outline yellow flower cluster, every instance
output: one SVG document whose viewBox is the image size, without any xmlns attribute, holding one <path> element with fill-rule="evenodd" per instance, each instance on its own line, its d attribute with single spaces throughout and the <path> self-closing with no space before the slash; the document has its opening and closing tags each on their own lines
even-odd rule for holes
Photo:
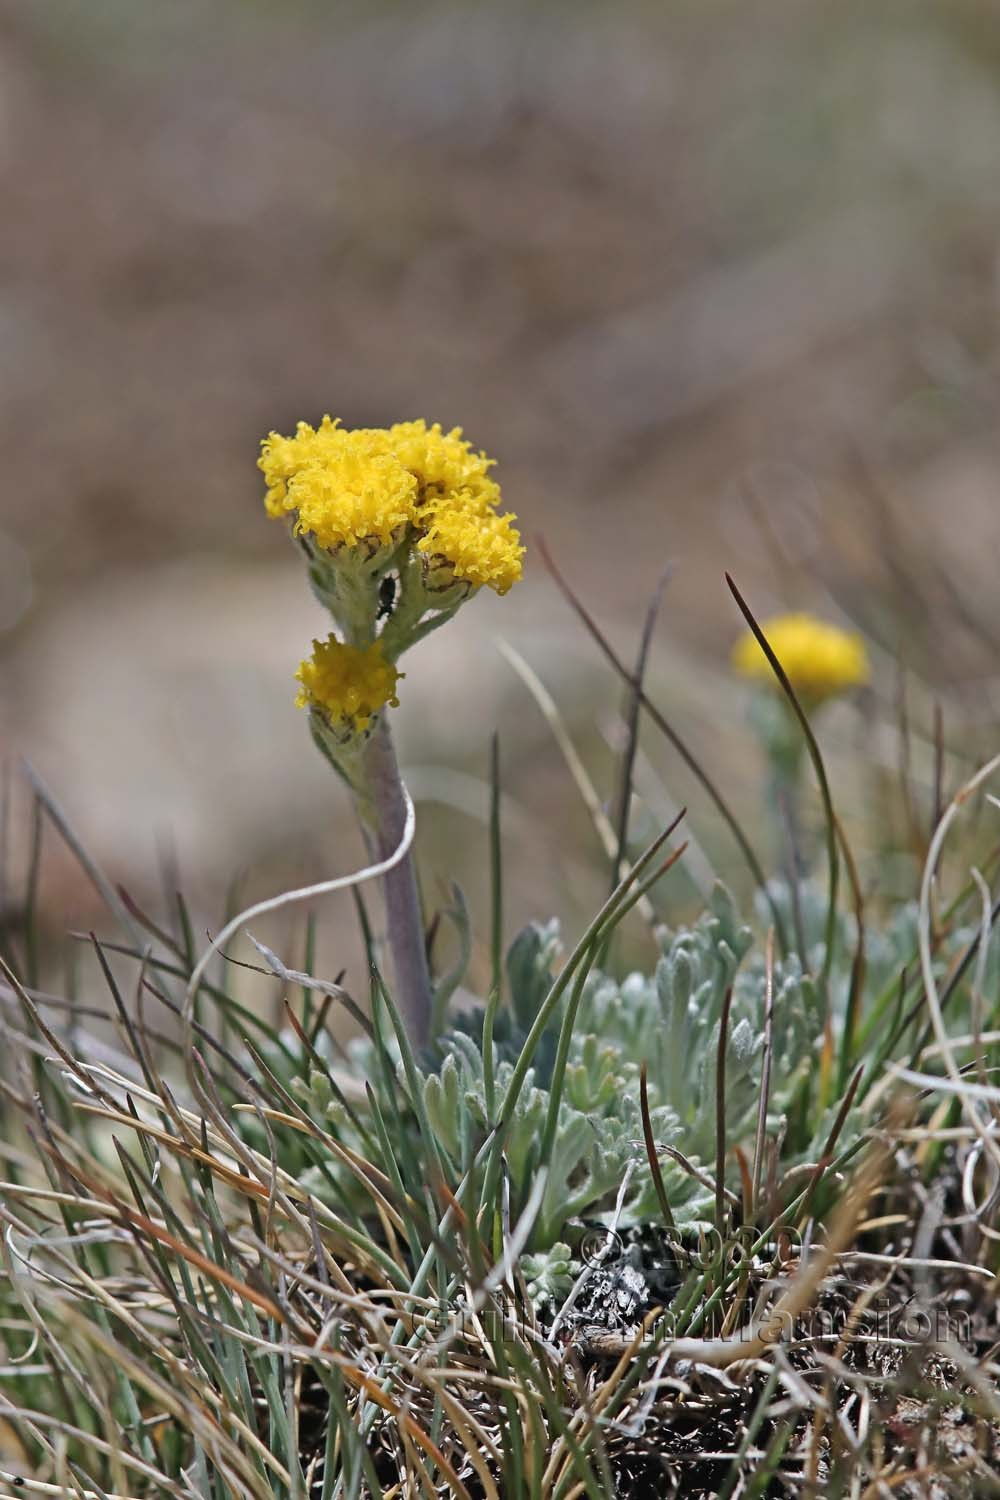
<svg viewBox="0 0 1000 1500">
<path fill-rule="evenodd" d="M 434 506 L 425 520 L 426 529 L 417 544 L 417 550 L 432 562 L 443 561 L 454 577 L 467 581 L 475 587 L 489 586 L 502 596 L 520 578 L 522 549 L 510 516 L 446 506 Z"/>
<path fill-rule="evenodd" d="M 387 703 L 397 707 L 396 684 L 402 674 L 383 659 L 381 643 L 377 641 L 364 648 L 343 643 L 331 634 L 325 641 L 314 641 L 312 656 L 301 663 L 295 675 L 301 686 L 295 703 L 300 707 L 315 707 L 321 709 L 333 724 L 344 724 L 353 732 L 365 731 L 372 718 Z"/>
<path fill-rule="evenodd" d="M 387 429 L 345 429 L 327 415 L 316 429 L 301 421 L 293 438 L 273 432 L 263 441 L 259 464 L 267 483 L 266 508 L 273 517 L 292 516 L 295 533 L 313 537 L 319 546 L 332 552 L 342 547 L 376 549 L 400 542 L 410 527 L 419 552 L 437 567 L 446 566 L 454 578 L 505 593 L 520 577 L 523 548 L 511 514 L 499 515 L 500 488 L 488 473 L 494 462 L 473 449 L 457 427 L 446 434 L 439 425 L 418 421 L 399 423 Z"/>
<path fill-rule="evenodd" d="M 870 669 L 866 649 L 860 636 L 840 629 L 805 613 L 794 613 L 774 618 L 762 625 L 763 632 L 794 688 L 813 702 L 818 702 L 869 681 Z M 748 630 L 738 641 L 733 652 L 733 666 L 745 677 L 777 683 L 769 663 L 754 635 Z"/>
</svg>

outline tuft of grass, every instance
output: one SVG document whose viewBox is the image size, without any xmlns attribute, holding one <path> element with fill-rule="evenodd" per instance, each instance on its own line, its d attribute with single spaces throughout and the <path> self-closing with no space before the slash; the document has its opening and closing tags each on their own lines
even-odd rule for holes
<svg viewBox="0 0 1000 1500">
<path fill-rule="evenodd" d="M 0 1483 L 12 1494 L 224 1500 L 364 1500 L 422 1495 L 476 1500 L 995 1493 L 1000 1438 L 997 1149 L 1000 964 L 993 939 L 995 854 L 983 851 L 988 765 L 949 799 L 943 794 L 916 902 L 865 899 L 826 785 L 827 848 L 844 855 L 852 909 L 841 911 L 834 882 L 764 880 L 750 922 L 720 886 L 694 924 L 672 929 L 664 919 L 681 815 L 634 858 L 628 849 L 628 811 L 640 704 L 663 725 L 642 684 L 655 603 L 629 687 L 627 736 L 611 823 L 582 774 L 613 876 L 610 896 L 564 956 L 553 924 L 536 923 L 505 948 L 499 747 L 491 756 L 489 995 L 464 1013 L 447 1009 L 464 965 L 438 983 L 439 1031 L 427 1050 L 413 1050 L 355 889 L 369 957 L 369 1005 L 315 972 L 315 911 L 288 941 L 300 971 L 259 943 L 257 965 L 282 991 L 277 1024 L 241 1002 L 235 958 L 213 978 L 182 896 L 152 914 L 106 880 L 36 777 L 25 871 L 2 870 L 19 916 L 4 940 L 1 987 Z M 63 839 L 106 902 L 109 933 L 80 935 L 73 990 L 51 994 L 37 893 L 48 831 Z M 647 972 L 614 972 L 615 935 L 635 910 L 646 918 Z M 360 1038 L 343 1053 L 326 1025 L 336 1007 L 356 1018 Z"/>
</svg>

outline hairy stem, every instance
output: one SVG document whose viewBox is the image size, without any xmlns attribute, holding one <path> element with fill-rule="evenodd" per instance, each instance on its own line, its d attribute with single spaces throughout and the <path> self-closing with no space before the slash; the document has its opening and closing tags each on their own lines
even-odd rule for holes
<svg viewBox="0 0 1000 1500">
<path fill-rule="evenodd" d="M 413 861 L 411 852 L 382 877 L 388 941 L 392 956 L 396 997 L 412 1041 L 418 1049 L 429 1041 L 431 1009 L 431 984 Z M 374 859 L 384 860 L 397 848 L 403 836 L 406 819 L 406 803 L 387 716 L 384 712 L 363 753 L 363 775 L 359 806 L 364 833 Z"/>
</svg>

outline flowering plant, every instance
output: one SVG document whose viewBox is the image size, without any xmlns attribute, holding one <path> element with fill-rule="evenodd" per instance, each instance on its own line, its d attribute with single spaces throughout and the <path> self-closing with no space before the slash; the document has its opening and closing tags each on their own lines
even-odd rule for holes
<svg viewBox="0 0 1000 1500">
<path fill-rule="evenodd" d="M 322 753 L 352 788 L 372 855 L 383 861 L 399 847 L 405 829 L 406 803 L 385 711 L 397 704 L 398 660 L 407 649 L 444 623 L 484 585 L 504 595 L 521 576 L 523 550 L 512 513 L 500 513 L 501 490 L 491 473 L 495 461 L 474 449 L 458 427 L 448 431 L 419 419 L 385 428 L 346 429 L 326 415 L 316 429 L 301 421 L 292 437 L 271 432 L 263 442 L 259 464 L 267 484 L 265 506 L 272 517 L 287 520 L 306 561 L 313 590 L 332 616 L 334 629 L 300 665 L 298 705 L 308 709 L 313 736 Z M 407 853 L 384 877 L 389 937 L 401 1007 L 416 1042 L 426 1042 L 431 1017 L 431 988 L 412 861 Z"/>
</svg>

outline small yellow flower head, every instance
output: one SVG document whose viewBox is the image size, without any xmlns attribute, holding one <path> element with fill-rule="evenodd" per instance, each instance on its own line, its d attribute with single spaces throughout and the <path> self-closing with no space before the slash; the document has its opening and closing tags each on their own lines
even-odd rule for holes
<svg viewBox="0 0 1000 1500">
<path fill-rule="evenodd" d="M 292 508 L 287 502 L 288 483 L 300 472 L 311 466 L 322 465 L 341 445 L 344 435 L 339 423 L 325 415 L 317 430 L 301 420 L 297 425 L 295 437 L 287 437 L 273 431 L 262 442 L 258 467 L 262 470 L 268 487 L 265 502 L 268 513 L 275 517 L 282 517 Z"/>
<path fill-rule="evenodd" d="M 499 594 L 504 594 L 521 578 L 524 547 L 520 545 L 520 536 L 513 523 L 516 518 L 511 514 L 498 515 L 491 511 L 481 512 L 473 503 L 463 506 L 460 502 L 454 505 L 443 503 L 433 507 L 426 532 L 417 543 L 417 549 L 426 559 L 432 573 L 442 569 L 450 580 L 464 581 L 475 587 L 490 586 Z"/>
<path fill-rule="evenodd" d="M 396 423 L 387 430 L 387 438 L 392 451 L 399 461 L 414 477 L 418 486 L 418 502 L 419 506 L 439 501 L 475 504 L 481 507 L 495 507 L 500 501 L 500 488 L 487 472 L 496 464 L 482 452 L 476 452 L 457 426 L 446 434 L 437 422 L 429 427 L 424 420 Z"/>
<path fill-rule="evenodd" d="M 370 430 L 346 431 L 325 416 L 317 431 L 301 422 L 293 439 L 273 433 L 264 441 L 260 463 L 269 487 L 264 501 L 271 516 L 294 515 L 295 534 L 312 535 L 319 546 L 329 551 L 369 545 L 385 546 L 399 541 L 413 516 L 418 483 L 385 446 L 384 435 Z"/>
<path fill-rule="evenodd" d="M 870 676 L 868 656 L 862 638 L 802 612 L 777 617 L 761 625 L 763 632 L 796 691 L 815 703 L 867 682 Z M 744 676 L 778 685 L 771 667 L 753 634 L 747 630 L 735 645 L 732 658 L 735 669 Z"/>
<path fill-rule="evenodd" d="M 321 466 L 303 469 L 290 480 L 287 489 L 287 507 L 297 513 L 294 529 L 297 534 L 312 535 L 320 547 L 333 552 L 342 546 L 353 548 L 374 541 L 383 546 L 399 541 L 413 514 L 414 480 L 391 456 L 370 451 L 355 441 L 356 434 L 345 434 L 345 446 Z"/>
<path fill-rule="evenodd" d="M 367 729 L 372 719 L 386 703 L 397 707 L 396 684 L 402 674 L 384 660 L 380 641 L 362 648 L 343 643 L 331 634 L 325 641 L 314 641 L 312 657 L 302 662 L 295 675 L 301 685 L 296 701 L 296 706 L 320 709 L 333 726 L 346 727 L 351 733 L 361 733 Z"/>
</svg>

